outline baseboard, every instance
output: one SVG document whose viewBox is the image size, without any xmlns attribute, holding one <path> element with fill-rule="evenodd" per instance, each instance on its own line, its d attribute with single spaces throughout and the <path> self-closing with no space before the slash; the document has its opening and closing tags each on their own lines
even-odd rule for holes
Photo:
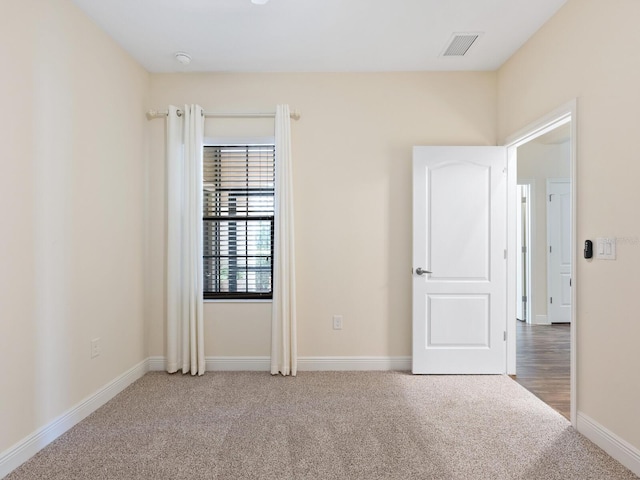
<svg viewBox="0 0 640 480">
<path fill-rule="evenodd" d="M 103 387 L 24 439 L 0 454 L 0 478 L 2 478 L 18 467 L 47 445 L 106 403 L 127 387 L 140 378 L 148 371 L 148 360 L 147 358 Z"/>
<path fill-rule="evenodd" d="M 270 357 L 257 356 L 259 357 L 206 357 L 206 367 L 207 371 L 270 371 Z"/>
<path fill-rule="evenodd" d="M 298 360 L 298 371 L 381 371 L 404 370 L 411 370 L 411 357 L 361 357 L 350 356 L 346 357 L 300 357 Z"/>
<path fill-rule="evenodd" d="M 298 371 L 376 371 L 399 370 L 411 370 L 411 357 L 357 357 L 350 356 L 346 357 L 298 357 Z M 257 356 L 253 357 L 206 357 L 206 371 L 270 371 L 270 357 Z M 149 357 L 149 371 L 163 371 L 165 367 L 165 357 Z"/>
<path fill-rule="evenodd" d="M 245 357 L 235 356 L 221 357 L 205 357 L 205 367 L 206 371 L 270 371 L 270 357 L 258 356 Z M 149 371 L 164 371 L 166 368 L 165 358 L 161 356 L 149 357 Z"/>
<path fill-rule="evenodd" d="M 546 315 L 536 315 L 533 324 L 538 325 L 548 325 L 552 324 L 548 321 L 548 316 Z"/>
<path fill-rule="evenodd" d="M 619 462 L 630 470 L 636 475 L 640 476 L 640 450 L 630 444 L 583 413 L 578 412 L 577 417 L 577 430 Z"/>
<path fill-rule="evenodd" d="M 149 371 L 164 371 L 166 370 L 165 359 L 163 356 L 152 356 L 154 357 L 149 357 L 148 360 Z"/>
</svg>

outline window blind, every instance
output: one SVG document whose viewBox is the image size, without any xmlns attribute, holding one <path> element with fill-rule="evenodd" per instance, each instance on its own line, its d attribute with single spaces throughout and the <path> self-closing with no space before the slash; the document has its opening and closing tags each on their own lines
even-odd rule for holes
<svg viewBox="0 0 640 480">
<path fill-rule="evenodd" d="M 274 145 L 236 145 L 232 146 L 204 146 L 203 167 L 203 246 L 204 298 L 272 298 L 272 284 L 274 217 L 275 151 Z"/>
</svg>

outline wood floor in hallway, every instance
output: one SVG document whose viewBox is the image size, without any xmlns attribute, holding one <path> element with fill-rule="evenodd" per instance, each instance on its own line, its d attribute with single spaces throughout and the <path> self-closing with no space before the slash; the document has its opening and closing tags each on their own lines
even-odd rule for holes
<svg viewBox="0 0 640 480">
<path fill-rule="evenodd" d="M 516 330 L 517 338 L 517 363 L 515 380 L 568 419 L 570 418 L 570 324 L 540 325 L 531 325 L 518 321 Z"/>
</svg>

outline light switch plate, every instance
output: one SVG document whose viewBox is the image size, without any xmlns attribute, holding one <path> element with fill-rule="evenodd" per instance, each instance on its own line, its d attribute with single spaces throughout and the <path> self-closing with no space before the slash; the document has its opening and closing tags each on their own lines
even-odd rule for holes
<svg viewBox="0 0 640 480">
<path fill-rule="evenodd" d="M 608 237 L 600 237 L 596 239 L 595 258 L 602 260 L 616 260 L 616 238 Z"/>
</svg>

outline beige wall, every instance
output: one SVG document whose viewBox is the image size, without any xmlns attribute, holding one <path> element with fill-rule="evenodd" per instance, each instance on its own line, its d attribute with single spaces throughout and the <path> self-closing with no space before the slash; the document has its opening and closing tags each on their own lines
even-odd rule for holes
<svg viewBox="0 0 640 480">
<path fill-rule="evenodd" d="M 273 111 L 277 103 L 287 103 L 302 113 L 302 119 L 292 122 L 297 263 L 298 340 L 300 356 L 403 356 L 411 353 L 411 158 L 413 145 L 496 145 L 496 77 L 495 73 L 371 73 L 365 74 L 152 74 L 150 101 L 154 108 L 163 109 L 169 104 L 198 103 L 210 111 Z M 206 355 L 270 355 L 270 304 L 206 304 Z M 148 336 L 151 355 L 164 355 L 163 241 L 164 235 L 164 121 L 151 121 L 150 146 L 150 237 L 155 239 L 150 251 L 151 259 Z M 273 132 L 272 122 L 207 119 L 206 128 L 208 135 L 261 134 Z M 344 330 L 332 331 L 332 314 L 344 314 Z"/>
<path fill-rule="evenodd" d="M 0 19 L 0 56 L 4 61 L 0 78 L 0 143 L 2 147 L 0 185 L 0 215 L 2 219 L 0 285 L 0 396 L 0 453 L 20 441 L 145 358 L 143 278 L 144 189 L 146 149 L 146 120 L 143 115 L 150 77 L 67 0 L 3 1 Z M 102 338 L 102 356 L 90 360 L 90 338 Z"/>
<path fill-rule="evenodd" d="M 532 263 L 531 268 L 532 288 L 531 323 L 535 323 L 538 315 L 547 316 L 547 214 L 547 180 L 553 178 L 570 178 L 570 148 L 569 141 L 557 144 L 546 144 L 535 140 L 519 147 L 517 151 L 517 174 L 518 184 L 525 180 L 533 180 L 531 187 L 533 201 L 532 210 L 532 243 Z"/>
<path fill-rule="evenodd" d="M 616 261 L 587 261 L 580 257 L 576 266 L 578 359 L 578 410 L 640 449 L 640 383 L 638 379 L 640 324 L 638 318 L 637 293 L 640 282 L 640 226 L 637 209 L 640 199 L 637 183 L 640 176 L 637 141 L 640 130 L 640 37 L 636 24 L 640 14 L 640 3 L 636 0 L 569 0 L 567 4 L 516 54 L 498 71 L 499 93 L 499 133 L 501 140 L 573 98 L 578 98 L 577 130 L 577 236 L 574 247 L 581 253 L 584 240 L 604 236 L 625 237 L 618 245 Z"/>
</svg>

